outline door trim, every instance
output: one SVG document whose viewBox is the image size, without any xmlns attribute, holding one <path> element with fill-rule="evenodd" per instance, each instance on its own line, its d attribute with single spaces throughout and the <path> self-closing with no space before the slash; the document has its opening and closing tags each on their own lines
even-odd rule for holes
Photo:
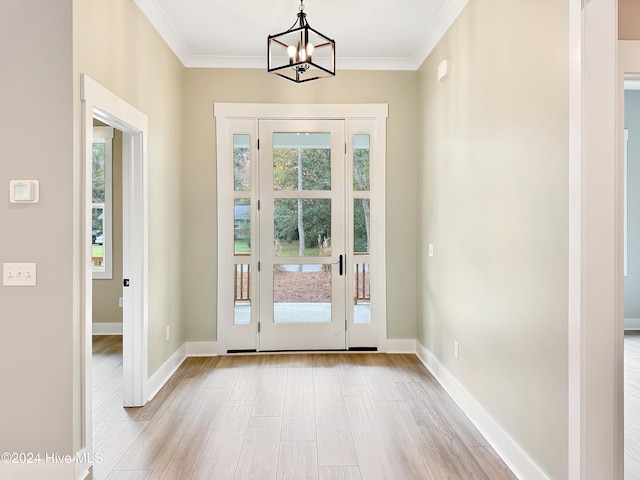
<svg viewBox="0 0 640 480">
<path fill-rule="evenodd" d="M 81 235 L 82 255 L 81 261 L 82 347 L 82 395 L 83 445 L 92 450 L 92 413 L 92 277 L 91 254 L 92 158 L 93 118 L 99 119 L 123 132 L 123 204 L 127 206 L 123 210 L 123 275 L 132 280 L 129 295 L 123 294 L 123 382 L 124 406 L 143 406 L 147 401 L 148 351 L 148 293 L 147 289 L 148 267 L 148 252 L 147 156 L 148 117 L 98 83 L 85 73 L 81 77 L 82 123 L 81 177 L 82 191 L 80 200 L 82 207 Z"/>
<path fill-rule="evenodd" d="M 253 120 L 257 125 L 257 119 L 342 119 L 346 120 L 348 135 L 350 121 L 367 119 L 375 123 L 375 141 L 372 145 L 383 160 L 375 164 L 375 175 L 372 174 L 372 188 L 376 193 L 376 200 L 381 205 L 386 205 L 385 196 L 386 161 L 386 120 L 388 116 L 388 104 L 286 104 L 214 103 L 213 113 L 216 123 L 216 153 L 218 160 L 228 153 L 229 124 L 231 120 Z M 371 265 L 377 273 L 371 284 L 371 295 L 378 303 L 372 310 L 372 321 L 376 322 L 378 351 L 386 352 L 389 342 L 387 338 L 386 293 L 386 261 L 385 208 L 379 208 L 371 213 L 372 231 L 372 238 L 376 238 L 379 251 Z M 218 293 L 227 280 L 226 275 L 227 267 L 232 268 L 232 261 L 227 253 L 232 250 L 232 240 L 218 234 Z M 217 340 L 219 351 L 227 352 L 228 322 L 218 320 L 228 318 L 228 309 L 222 302 L 217 301 Z M 218 209 L 218 224 L 233 224 L 232 213 Z M 220 197 L 229 189 L 218 174 L 218 206 L 225 200 Z"/>
<path fill-rule="evenodd" d="M 622 336 L 621 299 L 623 272 L 621 162 L 617 161 L 617 104 L 617 0 L 570 0 L 569 5 L 569 179 L 568 350 L 568 476 L 569 480 L 609 478 L 619 480 L 623 477 L 623 433 Z"/>
</svg>

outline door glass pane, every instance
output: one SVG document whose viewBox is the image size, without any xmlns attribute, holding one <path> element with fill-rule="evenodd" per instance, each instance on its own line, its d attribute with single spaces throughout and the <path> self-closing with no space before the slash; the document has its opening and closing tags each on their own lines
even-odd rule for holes
<svg viewBox="0 0 640 480">
<path fill-rule="evenodd" d="M 274 288 L 274 323 L 331 323 L 331 276 L 330 265 L 309 265 L 293 264 L 291 265 L 276 265 L 273 272 Z"/>
<path fill-rule="evenodd" d="M 279 256 L 331 256 L 331 199 L 274 199 L 274 255 Z"/>
<path fill-rule="evenodd" d="M 354 199 L 354 221 L 353 225 L 354 233 L 354 253 L 369 253 L 370 241 L 370 199 Z"/>
<path fill-rule="evenodd" d="M 250 199 L 234 199 L 234 252 L 236 255 L 241 254 L 249 255 L 251 251 L 251 214 Z"/>
<path fill-rule="evenodd" d="M 359 262 L 358 255 L 355 255 L 354 260 L 354 322 L 357 324 L 366 324 L 371 323 L 370 296 L 370 271 L 369 264 L 364 262 Z"/>
<path fill-rule="evenodd" d="M 104 139 L 94 139 L 92 147 L 92 191 L 93 203 L 105 203 L 105 147 L 106 147 Z"/>
<path fill-rule="evenodd" d="M 252 282 L 249 256 L 244 257 L 244 263 L 243 256 L 235 256 L 235 262 L 243 262 L 235 264 L 234 280 L 234 325 L 251 325 L 251 284 Z"/>
<path fill-rule="evenodd" d="M 274 133 L 273 160 L 274 190 L 331 190 L 331 133 Z"/>
<path fill-rule="evenodd" d="M 250 134 L 233 134 L 233 151 L 234 173 L 234 191 L 248 191 L 251 187 L 250 164 Z"/>
<path fill-rule="evenodd" d="M 251 259 L 251 210 L 250 199 L 234 199 L 234 261 L 235 265 L 234 276 L 234 325 L 251 325 L 251 282 L 252 282 L 250 265 Z"/>
<path fill-rule="evenodd" d="M 355 191 L 370 191 L 370 135 L 366 134 L 357 134 L 353 136 L 354 144 L 354 185 L 353 187 Z"/>
</svg>

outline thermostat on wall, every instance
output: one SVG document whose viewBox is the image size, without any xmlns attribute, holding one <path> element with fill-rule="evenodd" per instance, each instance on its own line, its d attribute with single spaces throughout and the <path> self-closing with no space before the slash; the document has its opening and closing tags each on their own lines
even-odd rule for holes
<svg viewBox="0 0 640 480">
<path fill-rule="evenodd" d="M 10 183 L 10 203 L 39 203 L 39 182 L 36 180 L 12 180 Z"/>
</svg>

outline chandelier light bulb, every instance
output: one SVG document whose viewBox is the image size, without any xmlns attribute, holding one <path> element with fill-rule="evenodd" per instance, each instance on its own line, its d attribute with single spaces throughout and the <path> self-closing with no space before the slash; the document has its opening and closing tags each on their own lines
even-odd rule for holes
<svg viewBox="0 0 640 480">
<path fill-rule="evenodd" d="M 288 46 L 287 51 L 288 55 L 291 60 L 294 60 L 296 56 L 296 47 L 292 46 Z"/>
<path fill-rule="evenodd" d="M 308 43 L 306 47 L 306 52 L 308 57 L 311 57 L 313 52 L 314 46 L 312 43 Z"/>
</svg>

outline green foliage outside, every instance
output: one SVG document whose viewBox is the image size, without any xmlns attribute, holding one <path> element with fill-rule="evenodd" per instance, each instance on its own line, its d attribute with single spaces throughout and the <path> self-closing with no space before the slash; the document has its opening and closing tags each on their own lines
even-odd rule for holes
<svg viewBox="0 0 640 480">
<path fill-rule="evenodd" d="M 331 201 L 326 199 L 307 199 L 303 200 L 291 199 L 281 199 L 274 204 L 274 213 L 275 239 L 280 241 L 284 244 L 290 244 L 295 240 L 301 240 L 300 230 L 304 230 L 304 249 L 318 247 L 318 242 L 331 237 Z M 304 190 L 331 190 L 331 150 L 318 148 L 312 149 L 280 148 L 274 150 L 274 189 L 299 191 Z M 298 216 L 300 207 L 302 207 L 302 218 Z"/>
<path fill-rule="evenodd" d="M 298 256 L 300 235 L 303 229 L 305 255 L 314 256 L 320 253 L 319 243 L 331 237 L 331 201 L 327 199 L 279 199 L 274 204 L 274 240 L 277 244 L 281 256 Z M 282 191 L 319 190 L 331 190 L 331 149 L 315 148 L 302 149 L 294 148 L 275 148 L 273 154 L 273 171 L 274 189 Z M 369 199 L 355 199 L 354 204 L 354 251 L 360 253 L 369 251 Z M 233 154 L 234 168 L 234 190 L 239 191 L 248 191 L 251 187 L 249 148 L 234 148 Z M 354 149 L 354 182 L 353 187 L 355 191 L 370 191 L 370 152 L 368 148 Z M 235 253 L 248 253 L 250 249 L 249 224 L 236 226 Z M 299 207 L 302 207 L 302 217 L 298 217 Z"/>
<path fill-rule="evenodd" d="M 92 158 L 93 180 L 92 185 L 93 199 L 93 203 L 105 203 L 105 143 L 95 143 L 94 141 L 92 151 Z M 93 209 L 92 214 L 92 230 L 103 230 L 103 221 L 101 217 L 103 213 L 102 209 Z"/>
<path fill-rule="evenodd" d="M 234 191 L 249 191 L 251 187 L 250 166 L 250 152 L 249 148 L 243 147 L 234 147 L 233 151 L 234 173 Z"/>
<path fill-rule="evenodd" d="M 290 243 L 279 244 L 278 249 L 278 256 L 291 256 L 295 257 L 298 256 L 299 250 L 299 244 L 297 240 Z M 251 249 L 243 239 L 235 242 L 234 254 L 238 254 L 251 253 Z M 305 249 L 305 255 L 312 256 L 320 256 L 320 247 L 316 245 L 315 247 Z"/>
<path fill-rule="evenodd" d="M 354 202 L 354 252 L 359 253 L 369 252 L 369 243 L 370 233 L 369 222 L 370 216 L 369 211 L 369 199 L 356 199 Z M 370 150 L 367 148 L 354 149 L 354 183 L 353 187 L 355 191 L 370 191 Z"/>
</svg>

